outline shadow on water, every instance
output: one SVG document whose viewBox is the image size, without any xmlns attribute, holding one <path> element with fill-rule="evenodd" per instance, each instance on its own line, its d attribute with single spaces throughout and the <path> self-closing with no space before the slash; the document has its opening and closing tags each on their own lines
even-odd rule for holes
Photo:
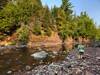
<svg viewBox="0 0 100 75">
<path fill-rule="evenodd" d="M 30 70 L 31 69 L 38 65 L 43 64 L 50 64 L 50 63 L 59 61 L 63 60 L 66 54 L 67 53 L 63 53 L 63 52 L 65 48 L 62 47 L 61 52 L 59 52 L 59 54 L 53 57 L 50 57 L 50 56 L 44 60 L 45 61 L 41 63 L 40 61 L 36 60 L 32 57 L 30 55 L 33 53 L 30 53 L 28 48 L 27 47 L 23 47 L 23 48 L 12 49 L 11 52 L 6 54 L 0 55 L 0 75 L 7 75 L 7 72 L 11 72 L 9 71 L 15 72 L 19 70 L 25 70 L 25 69 L 27 65 L 30 66 Z M 52 55 L 52 52 L 48 51 L 48 53 Z M 36 52 L 36 50 L 33 51 Z"/>
</svg>

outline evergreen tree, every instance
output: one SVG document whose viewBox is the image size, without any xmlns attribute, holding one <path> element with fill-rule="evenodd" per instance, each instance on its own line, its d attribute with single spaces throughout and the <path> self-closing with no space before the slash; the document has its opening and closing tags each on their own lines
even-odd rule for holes
<svg viewBox="0 0 100 75">
<path fill-rule="evenodd" d="M 70 20 L 71 19 L 72 11 L 73 13 L 72 8 L 73 7 L 70 1 L 68 0 L 62 0 L 62 4 L 61 7 L 65 12 L 66 16 L 66 20 Z"/>
<path fill-rule="evenodd" d="M 96 30 L 95 32 L 96 28 L 95 25 L 92 19 L 88 16 L 86 12 L 81 12 L 80 16 L 78 16 L 78 23 L 77 32 L 79 35 L 80 36 L 85 37 L 94 38 L 95 36 L 95 34 Z"/>
</svg>

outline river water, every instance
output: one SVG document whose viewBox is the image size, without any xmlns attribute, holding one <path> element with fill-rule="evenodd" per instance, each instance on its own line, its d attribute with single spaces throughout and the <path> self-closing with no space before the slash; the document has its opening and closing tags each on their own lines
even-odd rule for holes
<svg viewBox="0 0 100 75">
<path fill-rule="evenodd" d="M 26 69 L 26 66 L 29 66 L 29 70 L 30 70 L 36 66 L 42 64 L 50 64 L 50 63 L 59 61 L 63 60 L 66 55 L 66 52 L 64 55 L 64 52 L 59 52 L 61 53 L 52 57 L 48 57 L 45 61 L 44 59 L 44 62 L 39 62 L 41 61 L 35 60 L 33 57 L 29 56 L 33 53 L 30 53 L 28 48 L 20 48 L 22 49 L 19 49 L 15 50 L 17 49 L 12 49 L 11 52 L 4 54 L 0 54 L 0 75 L 6 75 L 10 72 L 13 72 L 11 73 L 18 71 L 18 70 L 22 70 Z M 49 51 L 48 53 L 52 55 L 52 52 Z M 36 52 L 36 50 L 33 51 Z"/>
</svg>

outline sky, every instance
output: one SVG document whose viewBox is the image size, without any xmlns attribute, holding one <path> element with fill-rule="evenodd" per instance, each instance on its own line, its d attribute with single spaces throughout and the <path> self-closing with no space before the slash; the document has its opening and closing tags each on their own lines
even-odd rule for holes
<svg viewBox="0 0 100 75">
<path fill-rule="evenodd" d="M 94 20 L 97 26 L 100 26 L 100 0 L 70 0 L 70 2 L 71 2 L 73 6 L 73 10 L 76 15 L 79 15 L 81 11 L 86 11 L 89 16 Z M 43 5 L 48 5 L 49 7 L 50 8 L 54 6 L 55 5 L 58 7 L 60 7 L 61 3 L 62 4 L 61 0 L 41 0 Z"/>
</svg>

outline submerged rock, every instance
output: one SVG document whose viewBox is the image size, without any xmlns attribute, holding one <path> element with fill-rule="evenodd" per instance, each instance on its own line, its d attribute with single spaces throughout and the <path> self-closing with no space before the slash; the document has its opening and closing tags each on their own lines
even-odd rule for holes
<svg viewBox="0 0 100 75">
<path fill-rule="evenodd" d="M 42 60 L 46 58 L 47 58 L 48 54 L 48 53 L 44 51 L 39 51 L 41 52 L 37 52 L 30 55 L 33 57 L 34 57 L 34 59 L 38 60 Z"/>
</svg>

